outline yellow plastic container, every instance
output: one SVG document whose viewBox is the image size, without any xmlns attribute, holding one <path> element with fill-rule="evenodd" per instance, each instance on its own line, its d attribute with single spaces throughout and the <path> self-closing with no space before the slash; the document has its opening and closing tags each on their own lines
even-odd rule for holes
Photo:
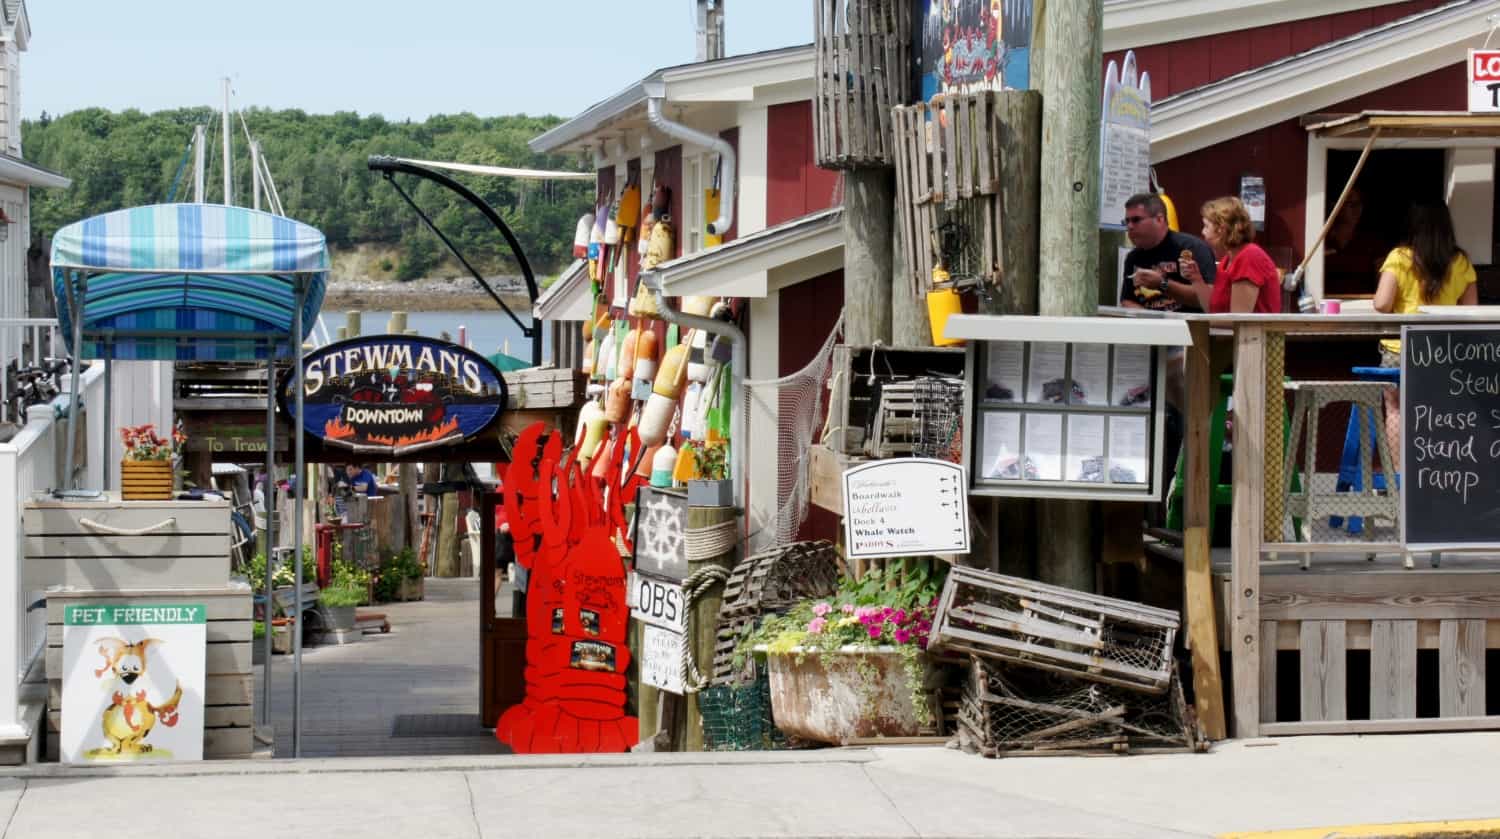
<svg viewBox="0 0 1500 839">
<path fill-rule="evenodd" d="M 934 347 L 962 346 L 965 342 L 961 339 L 951 339 L 943 337 L 949 316 L 962 313 L 961 298 L 957 291 L 947 288 L 927 292 L 927 304 Z"/>
</svg>

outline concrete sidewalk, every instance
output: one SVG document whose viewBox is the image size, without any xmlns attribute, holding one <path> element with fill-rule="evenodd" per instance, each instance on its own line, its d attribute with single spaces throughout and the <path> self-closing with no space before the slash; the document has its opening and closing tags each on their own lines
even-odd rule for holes
<svg viewBox="0 0 1500 839">
<path fill-rule="evenodd" d="M 1180 837 L 1338 825 L 1499 817 L 1500 733 L 1266 740 L 1222 745 L 1210 754 L 989 760 L 939 748 L 891 748 L 728 754 L 428 757 L 226 762 L 121 769 L 42 766 L 0 773 L 0 836 L 8 838 L 132 835 L 263 839 L 271 834 L 333 837 L 738 836 L 805 836 Z"/>
</svg>

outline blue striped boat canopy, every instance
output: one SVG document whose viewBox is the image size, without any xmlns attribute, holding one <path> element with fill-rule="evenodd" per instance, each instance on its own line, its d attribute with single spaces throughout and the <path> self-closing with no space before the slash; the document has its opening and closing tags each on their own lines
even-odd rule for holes
<svg viewBox="0 0 1500 839">
<path fill-rule="evenodd" d="M 248 361 L 286 353 L 293 322 L 296 282 L 304 286 L 303 339 L 310 333 L 323 299 L 330 264 L 325 237 L 318 229 L 288 218 L 241 207 L 206 204 L 164 204 L 116 210 L 68 225 L 54 234 L 51 256 L 52 275 L 61 330 L 71 350 L 72 333 L 67 285 L 82 298 L 84 345 L 79 357 L 148 360 L 201 360 Z"/>
</svg>

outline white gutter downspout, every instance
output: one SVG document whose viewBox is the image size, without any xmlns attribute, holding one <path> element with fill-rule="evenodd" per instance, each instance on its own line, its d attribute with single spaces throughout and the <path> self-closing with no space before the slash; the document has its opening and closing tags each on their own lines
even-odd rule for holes
<svg viewBox="0 0 1500 839">
<path fill-rule="evenodd" d="M 665 84 L 660 82 L 644 83 L 647 100 L 647 114 L 650 124 L 667 135 L 692 144 L 711 149 L 719 155 L 721 161 L 720 194 L 720 217 L 707 224 L 708 235 L 721 236 L 733 225 L 735 198 L 734 184 L 736 158 L 734 148 L 723 139 L 666 119 L 661 107 L 665 97 Z"/>
<path fill-rule="evenodd" d="M 702 330 L 713 335 L 727 335 L 731 340 L 731 356 L 732 392 L 736 400 L 745 398 L 740 389 L 746 377 L 746 337 L 736 324 L 711 318 L 685 314 L 674 309 L 664 297 L 659 276 L 655 271 L 645 271 L 640 274 L 640 282 L 654 292 L 658 309 L 666 322 Z M 731 476 L 734 505 L 742 510 L 746 509 L 744 501 L 744 455 L 748 442 L 745 424 L 746 406 L 736 404 L 732 406 L 730 438 Z"/>
</svg>

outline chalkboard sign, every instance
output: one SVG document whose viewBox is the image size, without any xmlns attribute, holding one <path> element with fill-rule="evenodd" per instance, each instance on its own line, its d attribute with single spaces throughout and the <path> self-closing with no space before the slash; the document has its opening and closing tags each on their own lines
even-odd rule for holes
<svg viewBox="0 0 1500 839">
<path fill-rule="evenodd" d="M 1408 326 L 1403 328 L 1401 477 L 1403 540 L 1410 547 L 1500 547 L 1500 328 L 1485 326 Z"/>
</svg>

